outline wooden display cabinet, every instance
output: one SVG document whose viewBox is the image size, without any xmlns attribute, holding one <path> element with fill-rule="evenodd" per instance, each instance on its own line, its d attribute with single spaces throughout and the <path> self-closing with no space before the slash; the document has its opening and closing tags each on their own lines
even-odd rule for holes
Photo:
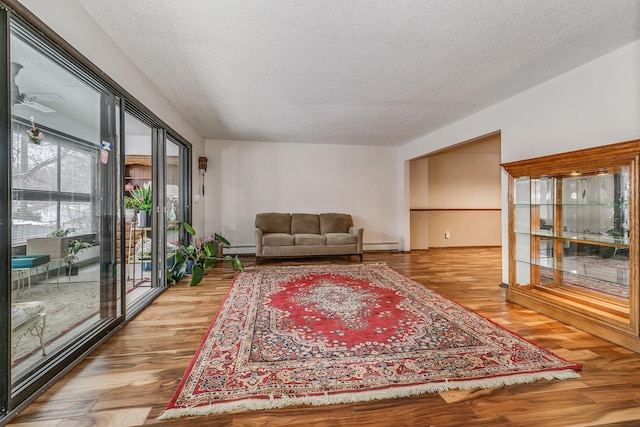
<svg viewBox="0 0 640 427">
<path fill-rule="evenodd" d="M 529 308 L 636 351 L 640 351 L 640 307 L 638 295 L 638 180 L 640 140 L 508 163 L 501 165 L 509 174 L 509 283 L 507 291 L 507 300 Z"/>
</svg>

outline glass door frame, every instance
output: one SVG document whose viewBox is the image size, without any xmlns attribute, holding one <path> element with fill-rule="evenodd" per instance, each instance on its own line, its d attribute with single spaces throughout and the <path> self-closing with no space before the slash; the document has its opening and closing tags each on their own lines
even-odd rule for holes
<svg viewBox="0 0 640 427">
<path fill-rule="evenodd" d="M 10 283 L 11 277 L 11 217 L 12 213 L 11 196 L 11 165 L 8 160 L 11 156 L 11 113 L 9 104 L 10 94 L 10 57 L 9 14 L 6 9 L 0 7 L 0 19 L 3 31 L 0 31 L 0 47 L 5 51 L 0 56 L 0 98 L 6 102 L 0 102 L 0 135 L 0 153 L 4 153 L 0 158 L 6 161 L 0 161 L 0 197 L 4 198 L 4 203 L 0 203 L 0 253 L 5 255 L 0 257 L 0 283 Z M 11 338 L 10 325 L 11 319 L 9 307 L 11 295 L 11 290 L 9 286 L 0 286 L 0 347 L 0 417 L 12 409 L 14 399 L 11 396 L 11 361 L 10 342 Z"/>
<path fill-rule="evenodd" d="M 152 256 L 151 286 L 164 288 L 167 286 L 165 278 L 166 252 L 166 226 L 165 222 L 166 204 L 166 143 L 165 136 L 166 132 L 160 128 L 156 128 L 152 130 L 152 197 L 153 204 L 152 223 L 154 234 Z"/>
</svg>

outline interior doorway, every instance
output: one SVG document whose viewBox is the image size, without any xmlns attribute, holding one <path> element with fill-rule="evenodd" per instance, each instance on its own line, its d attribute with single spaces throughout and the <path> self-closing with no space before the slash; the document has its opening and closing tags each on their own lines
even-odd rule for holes
<svg viewBox="0 0 640 427">
<path fill-rule="evenodd" d="M 501 246 L 501 144 L 500 133 L 495 133 L 410 161 L 410 238 L 412 250 L 428 249 L 434 247 L 477 246 Z"/>
</svg>

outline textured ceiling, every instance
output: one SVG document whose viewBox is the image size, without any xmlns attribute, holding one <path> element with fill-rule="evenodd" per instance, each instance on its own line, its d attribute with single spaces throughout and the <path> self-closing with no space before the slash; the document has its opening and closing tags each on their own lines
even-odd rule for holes
<svg viewBox="0 0 640 427">
<path fill-rule="evenodd" d="M 188 0 L 179 2 L 164 0 L 77 0 L 107 33 L 205 138 L 239 140 L 378 145 L 401 145 L 505 99 L 640 38 L 640 0 L 277 0 Z"/>
</svg>

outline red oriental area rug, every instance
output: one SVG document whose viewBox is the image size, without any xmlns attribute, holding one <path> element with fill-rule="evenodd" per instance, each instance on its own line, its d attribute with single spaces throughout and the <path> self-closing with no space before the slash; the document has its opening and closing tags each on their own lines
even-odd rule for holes
<svg viewBox="0 0 640 427">
<path fill-rule="evenodd" d="M 447 299 L 385 265 L 372 264 L 289 267 L 264 267 L 248 269 L 238 275 L 168 407 L 159 418 L 164 419 L 228 412 L 238 408 L 255 409 L 276 408 L 300 404 L 319 405 L 399 397 L 451 389 L 491 388 L 534 381 L 575 378 L 581 366 L 566 361 Z"/>
</svg>

